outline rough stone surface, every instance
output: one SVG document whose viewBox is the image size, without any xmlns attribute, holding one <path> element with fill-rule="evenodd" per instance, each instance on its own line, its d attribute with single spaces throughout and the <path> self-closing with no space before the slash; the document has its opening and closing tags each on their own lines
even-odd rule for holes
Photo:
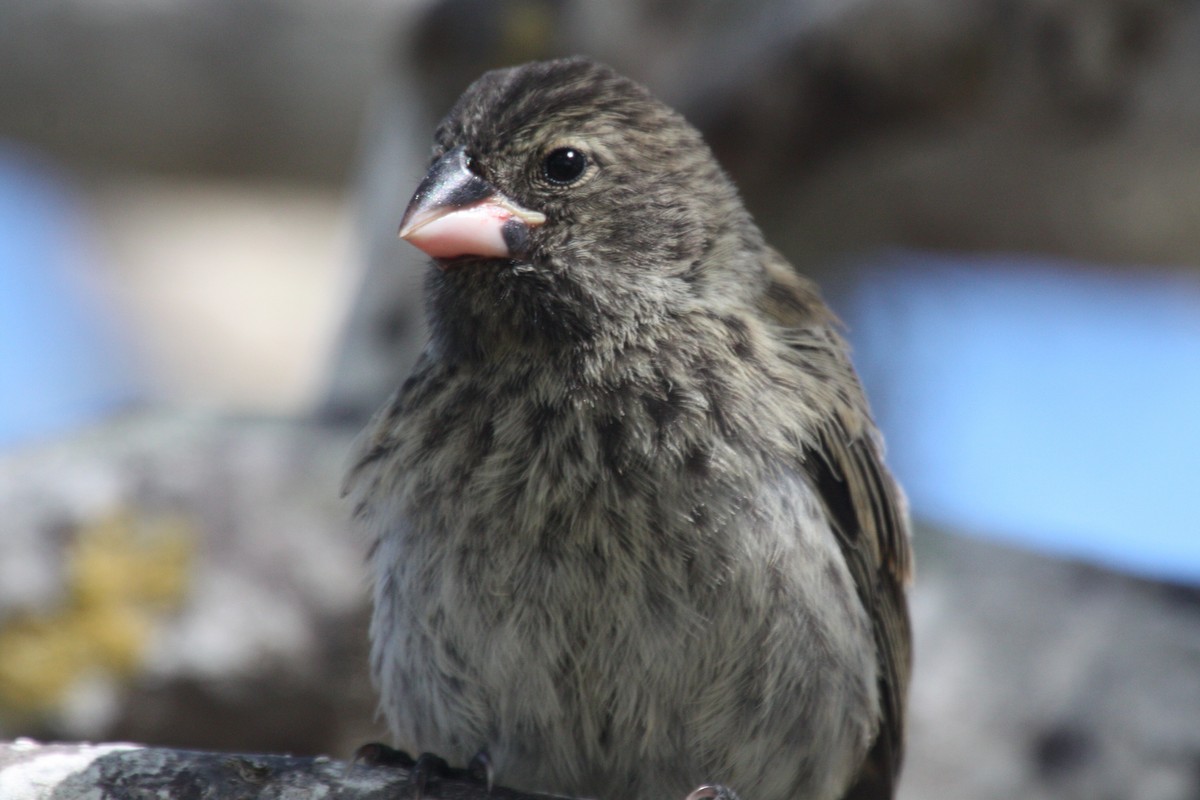
<svg viewBox="0 0 1200 800">
<path fill-rule="evenodd" d="M 141 413 L 0 458 L 0 505 L 6 517 L 0 552 L 5 575 L 0 602 L 0 735 L 28 734 L 46 738 L 124 739 L 176 746 L 344 753 L 381 732 L 372 722 L 373 696 L 366 673 L 364 545 L 349 533 L 337 494 L 351 434 L 281 421 Z"/>
<path fill-rule="evenodd" d="M 302 798 L 321 798 L 325 800 L 390 800 L 414 795 L 408 770 L 364 765 L 320 757 L 222 753 L 138 747 L 124 744 L 42 744 L 26 738 L 10 743 L 0 742 L 0 797 L 24 800 L 135 800 L 203 797 L 212 800 L 239 800 L 250 796 L 262 800 L 298 800 Z M 547 800 L 547 796 L 522 794 L 496 786 L 489 791 L 481 784 L 450 778 L 437 781 L 436 796 L 444 800 Z"/>
<path fill-rule="evenodd" d="M 917 587 L 913 599 L 916 651 L 910 725 L 912 743 L 901 798 L 944 797 L 994 799 L 1064 800 L 1106 798 L 1185 800 L 1200 795 L 1200 589 L 1157 583 L 964 537 L 925 531 L 919 540 Z"/>
</svg>

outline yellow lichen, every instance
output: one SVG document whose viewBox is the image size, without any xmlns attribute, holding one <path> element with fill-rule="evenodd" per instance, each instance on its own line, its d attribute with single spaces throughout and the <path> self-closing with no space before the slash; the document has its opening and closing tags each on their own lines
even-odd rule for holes
<svg viewBox="0 0 1200 800">
<path fill-rule="evenodd" d="M 81 525 L 64 553 L 66 583 L 61 604 L 52 609 L 8 615 L 0 624 L 0 710 L 16 715 L 33 715 L 55 708 L 78 677 L 100 671 L 120 680 L 135 672 L 155 624 L 180 605 L 186 591 L 193 542 L 186 522 L 174 517 L 117 513 Z"/>
</svg>

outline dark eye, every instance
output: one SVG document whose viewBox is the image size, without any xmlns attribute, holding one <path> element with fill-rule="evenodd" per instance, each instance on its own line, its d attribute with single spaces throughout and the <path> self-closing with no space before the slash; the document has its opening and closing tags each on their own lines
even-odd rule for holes
<svg viewBox="0 0 1200 800">
<path fill-rule="evenodd" d="M 547 154 L 542 163 L 542 171 L 544 176 L 549 182 L 560 185 L 567 185 L 576 181 L 584 172 L 587 166 L 587 157 L 582 151 L 568 147 L 562 147 L 554 150 Z"/>
</svg>

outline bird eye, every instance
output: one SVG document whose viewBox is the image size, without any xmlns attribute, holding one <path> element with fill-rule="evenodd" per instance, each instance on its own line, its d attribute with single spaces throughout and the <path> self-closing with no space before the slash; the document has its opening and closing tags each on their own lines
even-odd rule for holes
<svg viewBox="0 0 1200 800">
<path fill-rule="evenodd" d="M 587 167 L 587 157 L 582 151 L 568 147 L 562 147 L 554 150 L 547 154 L 542 163 L 542 171 L 544 176 L 549 182 L 560 185 L 568 185 L 579 179 Z"/>
</svg>

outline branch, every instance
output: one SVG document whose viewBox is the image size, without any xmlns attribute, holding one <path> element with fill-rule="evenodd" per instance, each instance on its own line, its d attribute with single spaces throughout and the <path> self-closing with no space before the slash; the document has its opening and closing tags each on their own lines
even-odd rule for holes
<svg viewBox="0 0 1200 800">
<path fill-rule="evenodd" d="M 183 750 L 127 744 L 41 743 L 28 739 L 0 743 L 0 797 L 35 800 L 171 800 L 175 798 L 204 798 L 208 800 L 239 800 L 250 797 L 260 800 L 319 797 L 328 800 L 401 800 L 414 797 L 407 769 L 367 766 L 320 757 L 223 753 Z M 527 794 L 496 786 L 489 794 L 483 785 L 459 779 L 446 779 L 437 783 L 437 800 L 551 800 L 549 795 Z"/>
</svg>

